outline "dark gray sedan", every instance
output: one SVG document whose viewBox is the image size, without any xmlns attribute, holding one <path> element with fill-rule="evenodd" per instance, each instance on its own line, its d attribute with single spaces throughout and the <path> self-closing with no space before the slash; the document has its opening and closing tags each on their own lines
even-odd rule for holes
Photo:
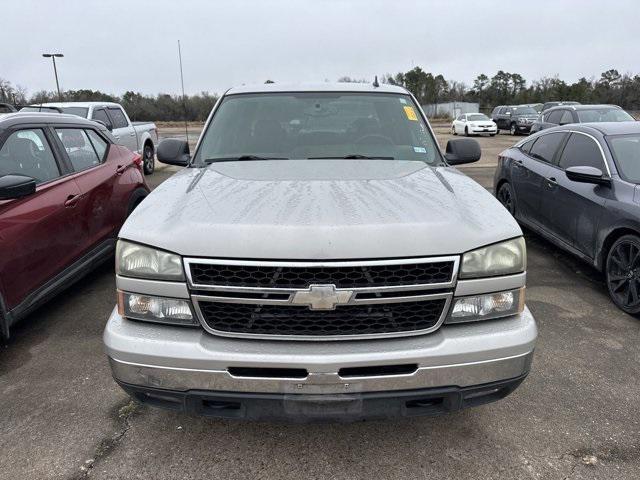
<svg viewBox="0 0 640 480">
<path fill-rule="evenodd" d="M 562 248 L 576 255 L 605 273 L 610 296 L 618 307 L 630 314 L 640 314 L 640 122 L 619 122 L 615 123 L 596 123 L 561 126 L 545 130 L 523 140 L 500 154 L 494 181 L 496 196 L 518 221 Z"/>
</svg>

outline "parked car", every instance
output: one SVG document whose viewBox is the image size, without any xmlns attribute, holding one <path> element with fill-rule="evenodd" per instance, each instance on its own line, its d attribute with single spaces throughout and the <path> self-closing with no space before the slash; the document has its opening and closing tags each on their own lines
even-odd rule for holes
<svg viewBox="0 0 640 480">
<path fill-rule="evenodd" d="M 541 112 L 544 112 L 549 109 L 555 107 L 559 106 L 563 106 L 580 105 L 580 102 L 574 101 L 553 101 L 549 102 L 545 102 L 542 107 Z"/>
<path fill-rule="evenodd" d="M 157 126 L 151 122 L 131 122 L 124 108 L 120 104 L 109 102 L 61 102 L 59 103 L 45 103 L 24 107 L 20 112 L 36 111 L 40 112 L 47 108 L 53 113 L 63 113 L 76 115 L 103 123 L 112 134 L 117 144 L 127 147 L 133 152 L 141 154 L 143 158 L 144 173 L 148 175 L 153 173 L 155 168 L 155 151 L 158 143 Z"/>
<path fill-rule="evenodd" d="M 465 136 L 483 134 L 488 134 L 493 137 L 497 132 L 497 125 L 487 116 L 481 113 L 466 113 L 458 116 L 452 123 L 452 128 L 451 130 L 453 135 L 464 134 Z"/>
<path fill-rule="evenodd" d="M 451 166 L 480 159 L 480 146 L 474 139 L 451 139 L 443 155 L 420 105 L 408 91 L 398 86 L 330 83 L 310 86 L 271 84 L 230 89 L 222 97 L 207 121 L 193 157 L 184 140 L 166 139 L 158 147 L 158 160 L 169 164 L 187 166 L 154 190 L 121 229 L 116 258 L 118 306 L 112 313 L 103 335 L 114 379 L 137 400 L 155 406 L 226 418 L 343 419 L 437 414 L 494 401 L 513 391 L 529 371 L 537 334 L 535 321 L 524 304 L 526 251 L 522 233 L 514 219 L 487 190 Z"/>
<path fill-rule="evenodd" d="M 8 337 L 10 327 L 34 309 L 76 281 L 102 261 L 112 258 L 116 236 L 127 215 L 142 201 L 149 191 L 143 178 L 141 157 L 114 143 L 106 128 L 94 122 L 69 115 L 13 113 L 0 117 L 0 252 L 0 335 Z"/>
<path fill-rule="evenodd" d="M 640 314 L 640 212 L 638 206 L 638 194 L 640 187 L 640 123 L 634 122 L 580 124 L 551 128 L 534 135 L 501 153 L 495 177 L 495 190 L 498 198 L 517 220 L 562 248 L 604 272 L 610 296 L 616 305 L 629 314 Z"/>
<path fill-rule="evenodd" d="M 516 106 L 499 106 L 495 108 L 492 113 L 492 120 L 496 123 L 499 130 L 509 130 L 511 135 L 528 134 L 534 121 L 538 118 L 538 114 L 536 110 L 530 106 L 518 105 Z"/>
<path fill-rule="evenodd" d="M 531 128 L 532 133 L 556 126 L 577 123 L 612 122 L 633 121 L 636 120 L 619 106 L 611 105 L 571 105 L 551 108 L 544 112 L 533 124 Z"/>
<path fill-rule="evenodd" d="M 543 105 L 542 103 L 532 103 L 530 104 L 523 104 L 523 106 L 525 106 L 533 108 L 538 114 L 542 111 Z"/>
</svg>

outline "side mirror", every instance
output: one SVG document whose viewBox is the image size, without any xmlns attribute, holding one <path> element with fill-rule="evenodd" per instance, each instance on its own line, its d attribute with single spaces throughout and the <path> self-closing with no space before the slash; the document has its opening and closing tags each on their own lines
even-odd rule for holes
<svg viewBox="0 0 640 480">
<path fill-rule="evenodd" d="M 3 200 L 21 198 L 33 194 L 36 190 L 36 182 L 34 178 L 21 175 L 15 175 L 7 175 L 0 177 L 0 200 Z"/>
<path fill-rule="evenodd" d="M 481 149 L 479 144 L 476 140 L 464 138 L 462 139 L 452 139 L 447 142 L 445 157 L 449 165 L 456 165 L 476 162 L 481 158 Z"/>
<path fill-rule="evenodd" d="M 189 146 L 187 141 L 176 139 L 165 139 L 160 142 L 157 148 L 157 155 L 158 161 L 167 164 L 181 166 L 187 166 L 191 159 Z"/>
<path fill-rule="evenodd" d="M 611 186 L 611 179 L 605 176 L 601 170 L 597 168 L 588 166 L 575 166 L 567 168 L 565 172 L 568 179 L 577 182 Z"/>
</svg>

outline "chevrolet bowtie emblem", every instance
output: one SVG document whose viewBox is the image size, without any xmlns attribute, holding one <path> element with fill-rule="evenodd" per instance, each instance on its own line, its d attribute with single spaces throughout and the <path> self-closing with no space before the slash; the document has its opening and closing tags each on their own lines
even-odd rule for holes
<svg viewBox="0 0 640 480">
<path fill-rule="evenodd" d="M 308 290 L 304 291 L 297 291 L 294 296 L 291 302 L 297 305 L 306 305 L 313 310 L 334 310 L 337 305 L 348 303 L 353 295 L 353 291 L 338 291 L 333 283 L 326 285 L 310 285 Z"/>
</svg>

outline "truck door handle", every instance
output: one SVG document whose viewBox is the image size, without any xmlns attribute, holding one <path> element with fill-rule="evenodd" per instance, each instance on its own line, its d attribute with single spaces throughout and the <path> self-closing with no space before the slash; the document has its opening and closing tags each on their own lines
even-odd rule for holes
<svg viewBox="0 0 640 480">
<path fill-rule="evenodd" d="M 65 207 L 70 208 L 71 208 L 75 207 L 77 203 L 80 199 L 82 195 L 69 195 L 64 203 Z"/>
<path fill-rule="evenodd" d="M 127 166 L 122 166 L 118 165 L 116 169 L 116 174 L 118 175 L 122 175 L 127 168 Z"/>
<path fill-rule="evenodd" d="M 555 177 L 549 177 L 547 180 L 548 185 L 551 187 L 555 186 L 557 185 L 557 181 Z"/>
</svg>

